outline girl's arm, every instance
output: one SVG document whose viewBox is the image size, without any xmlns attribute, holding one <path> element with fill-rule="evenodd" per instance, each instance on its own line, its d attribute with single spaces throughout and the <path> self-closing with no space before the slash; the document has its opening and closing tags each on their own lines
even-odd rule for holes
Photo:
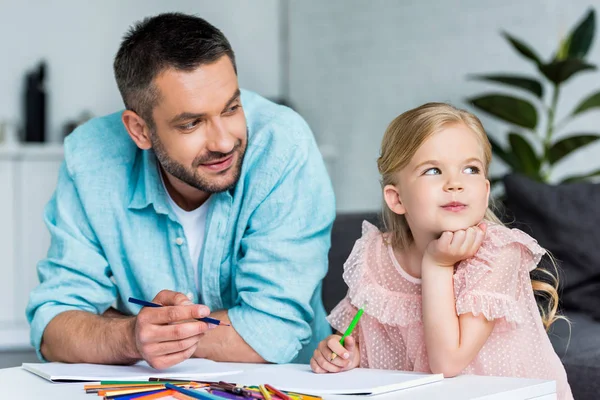
<svg viewBox="0 0 600 400">
<path fill-rule="evenodd" d="M 483 315 L 475 316 L 469 313 L 457 316 L 453 283 L 454 263 L 473 256 L 477 251 L 482 243 L 486 228 L 483 224 L 481 227 L 472 227 L 466 230 L 454 232 L 446 232 L 437 240 L 431 242 L 427 248 L 422 263 L 422 305 L 424 333 L 430 368 L 435 373 L 443 373 L 445 377 L 457 376 L 473 360 L 480 350 L 493 330 L 494 321 L 488 321 Z"/>
<path fill-rule="evenodd" d="M 475 317 L 472 313 L 462 314 L 459 318 L 456 313 L 455 300 L 453 285 L 453 268 L 438 265 L 427 256 L 423 258 L 422 271 L 422 305 L 425 340 L 430 368 L 433 373 L 443 373 L 445 377 L 452 377 L 458 375 L 475 357 L 481 349 L 494 328 L 494 321 L 489 321 L 481 314 Z"/>
</svg>

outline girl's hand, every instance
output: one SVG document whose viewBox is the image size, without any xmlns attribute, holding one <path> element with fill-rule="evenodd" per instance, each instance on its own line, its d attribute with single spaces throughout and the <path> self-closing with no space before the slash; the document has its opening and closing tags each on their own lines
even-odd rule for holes
<svg viewBox="0 0 600 400">
<path fill-rule="evenodd" d="M 344 341 L 344 347 L 340 343 L 341 335 L 332 335 L 320 342 L 311 359 L 310 364 L 313 372 L 318 373 L 339 372 L 353 369 L 359 365 L 360 357 L 358 346 L 354 338 L 351 336 L 346 337 Z M 332 360 L 333 354 L 338 355 Z"/>
<path fill-rule="evenodd" d="M 477 226 L 471 227 L 465 230 L 461 230 L 454 232 L 445 231 L 440 238 L 429 243 L 426 250 L 425 255 L 436 265 L 449 267 L 454 266 L 457 262 L 473 257 L 481 245 L 485 236 L 486 226 L 484 222 Z"/>
</svg>

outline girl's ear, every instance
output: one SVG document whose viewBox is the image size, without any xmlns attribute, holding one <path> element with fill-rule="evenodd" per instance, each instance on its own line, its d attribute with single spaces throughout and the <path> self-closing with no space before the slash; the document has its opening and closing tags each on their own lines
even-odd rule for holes
<svg viewBox="0 0 600 400">
<path fill-rule="evenodd" d="M 393 185 L 385 185 L 383 192 L 385 201 L 388 207 L 395 213 L 401 215 L 406 213 L 406 210 L 402 202 L 398 189 Z"/>
</svg>

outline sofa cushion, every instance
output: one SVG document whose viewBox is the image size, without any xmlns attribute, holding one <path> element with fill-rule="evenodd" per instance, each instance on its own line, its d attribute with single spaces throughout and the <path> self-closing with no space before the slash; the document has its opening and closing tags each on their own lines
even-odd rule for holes
<svg viewBox="0 0 600 400">
<path fill-rule="evenodd" d="M 514 226 L 526 232 L 538 240 L 541 245 L 551 252 L 559 262 L 562 294 L 561 299 L 562 306 L 566 309 L 583 311 L 600 320 L 600 184 L 586 183 L 579 183 L 552 185 L 536 182 L 522 175 L 512 174 L 504 178 L 506 197 L 506 206 L 515 219 Z"/>
<path fill-rule="evenodd" d="M 575 399 L 597 399 L 600 392 L 600 355 L 600 323 L 585 314 L 576 312 L 571 312 L 564 315 L 570 320 L 570 324 L 562 320 L 555 322 L 550 329 L 549 336 L 555 350 L 561 359 L 566 370 L 569 383 Z"/>
<path fill-rule="evenodd" d="M 366 220 L 380 227 L 378 214 L 374 212 L 367 212 L 363 213 L 358 213 L 338 214 L 332 228 L 331 244 L 331 248 L 329 252 L 329 269 L 327 274 L 323 281 L 323 301 L 327 314 L 343 299 L 346 294 L 348 288 L 342 277 L 344 263 L 352 251 L 355 241 L 361 237 L 361 230 L 362 222 Z"/>
</svg>

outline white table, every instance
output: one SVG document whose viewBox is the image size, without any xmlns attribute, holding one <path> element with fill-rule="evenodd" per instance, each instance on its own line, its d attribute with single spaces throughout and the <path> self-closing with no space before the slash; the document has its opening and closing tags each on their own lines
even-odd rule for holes
<svg viewBox="0 0 600 400">
<path fill-rule="evenodd" d="M 379 400 L 399 399 L 440 400 L 461 400 L 465 399 L 494 400 L 517 400 L 521 399 L 550 400 L 556 399 L 554 381 L 513 378 L 474 376 L 461 376 L 454 378 L 446 379 L 442 381 L 413 388 L 370 397 Z M 100 398 L 96 395 L 86 394 L 83 389 L 84 383 L 51 383 L 18 367 L 13 368 L 0 369 L 0 385 L 3 400 L 15 399 L 74 400 L 95 400 Z M 327 396 L 326 399 L 337 400 L 360 399 L 364 396 Z"/>
</svg>

